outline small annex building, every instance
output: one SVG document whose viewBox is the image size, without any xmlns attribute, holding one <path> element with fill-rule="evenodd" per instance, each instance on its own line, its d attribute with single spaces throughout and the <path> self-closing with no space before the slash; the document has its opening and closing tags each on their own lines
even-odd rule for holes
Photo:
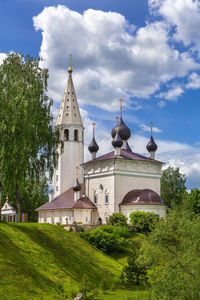
<svg viewBox="0 0 200 300">
<path fill-rule="evenodd" d="M 122 100 L 120 107 L 120 117 L 116 125 L 111 132 L 113 151 L 104 155 L 97 157 L 99 147 L 95 139 L 94 126 L 92 140 L 88 148 L 91 154 L 91 160 L 84 162 L 84 129 L 72 78 L 72 69 L 70 63 L 68 80 L 58 115 L 56 125 L 60 132 L 61 138 L 64 144 L 64 152 L 59 148 L 59 158 L 58 165 L 54 172 L 54 188 L 48 202 L 36 209 L 38 213 L 38 223 L 63 224 L 73 224 L 74 222 L 93 225 L 102 223 L 106 224 L 108 218 L 115 212 L 121 212 L 129 219 L 130 212 L 137 211 L 153 212 L 164 218 L 166 211 L 166 207 L 160 196 L 160 182 L 163 163 L 155 159 L 155 154 L 157 147 L 152 134 L 152 129 L 150 140 L 146 147 L 149 153 L 148 157 L 132 152 L 128 142 L 131 135 L 130 130 L 124 122 L 122 116 Z"/>
</svg>

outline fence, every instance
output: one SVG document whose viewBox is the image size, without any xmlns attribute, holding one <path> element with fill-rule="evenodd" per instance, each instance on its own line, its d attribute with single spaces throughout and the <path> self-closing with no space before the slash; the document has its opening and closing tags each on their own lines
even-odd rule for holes
<svg viewBox="0 0 200 300">
<path fill-rule="evenodd" d="M 21 214 L 17 214 L 13 216 L 9 216 L 1 215 L 0 213 L 0 221 L 3 222 L 21 223 L 25 223 L 28 222 L 28 213 L 19 213 Z"/>
</svg>

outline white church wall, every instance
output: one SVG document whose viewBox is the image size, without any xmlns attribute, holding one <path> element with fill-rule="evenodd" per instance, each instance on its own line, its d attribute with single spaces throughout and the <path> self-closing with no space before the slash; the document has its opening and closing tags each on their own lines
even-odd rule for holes
<svg viewBox="0 0 200 300">
<path fill-rule="evenodd" d="M 124 214 L 128 219 L 128 223 L 130 220 L 130 214 L 133 212 L 138 211 L 149 212 L 157 214 L 160 217 L 164 218 L 166 214 L 166 208 L 165 206 L 157 205 L 130 205 L 122 206 L 121 204 L 120 208 L 120 212 Z"/>
<path fill-rule="evenodd" d="M 38 222 L 41 223 L 57 224 L 58 223 L 62 225 L 68 224 L 72 224 L 74 220 L 73 211 L 71 210 L 64 209 L 62 210 L 53 210 L 39 211 L 38 214 Z"/>
<path fill-rule="evenodd" d="M 111 175 L 110 176 L 106 176 L 100 177 L 99 176 L 87 179 L 86 180 L 86 191 L 87 195 L 95 204 L 98 210 L 99 217 L 101 218 L 103 223 L 105 224 L 106 223 L 106 219 L 113 213 L 114 209 L 114 177 L 115 176 Z M 95 203 L 94 198 L 96 195 L 97 203 Z M 108 203 L 105 202 L 108 201 Z"/>
<path fill-rule="evenodd" d="M 83 224 L 94 224 L 93 217 L 93 210 L 91 209 L 74 209 L 74 219 L 77 223 L 80 222 Z"/>
</svg>

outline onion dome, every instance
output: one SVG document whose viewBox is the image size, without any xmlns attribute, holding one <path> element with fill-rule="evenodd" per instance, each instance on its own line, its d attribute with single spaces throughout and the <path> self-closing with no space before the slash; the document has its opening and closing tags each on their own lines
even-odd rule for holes
<svg viewBox="0 0 200 300">
<path fill-rule="evenodd" d="M 96 141 L 94 137 L 93 138 L 89 146 L 88 147 L 88 151 L 89 149 L 90 153 L 94 153 L 98 152 L 99 148 L 98 143 L 97 145 Z"/>
<path fill-rule="evenodd" d="M 77 178 L 73 188 L 74 192 L 77 192 L 81 190 L 81 186 L 78 180 Z"/>
<path fill-rule="evenodd" d="M 123 141 L 120 136 L 118 131 L 117 133 L 116 131 L 116 134 L 112 142 L 113 147 L 116 148 L 121 148 L 122 144 L 123 146 Z"/>
<path fill-rule="evenodd" d="M 150 152 L 155 152 L 157 149 L 157 145 L 154 140 L 152 136 L 151 136 L 150 140 L 147 145 L 146 147 L 149 153 Z"/>
<path fill-rule="evenodd" d="M 126 151 L 132 152 L 132 150 L 129 145 L 127 141 L 126 143 Z"/>
<path fill-rule="evenodd" d="M 130 137 L 131 133 L 130 129 L 126 126 L 121 117 L 118 125 L 119 129 L 119 134 L 122 140 L 123 140 L 127 141 Z M 115 126 L 112 130 L 111 134 L 113 138 L 116 136 L 117 126 Z"/>
</svg>

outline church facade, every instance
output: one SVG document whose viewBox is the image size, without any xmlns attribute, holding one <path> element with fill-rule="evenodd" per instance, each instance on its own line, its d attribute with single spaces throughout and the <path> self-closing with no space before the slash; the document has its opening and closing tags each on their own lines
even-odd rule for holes
<svg viewBox="0 0 200 300">
<path fill-rule="evenodd" d="M 166 208 L 160 196 L 160 182 L 163 163 L 154 159 L 157 146 L 152 135 L 152 130 L 149 143 L 147 145 L 147 149 L 150 155 L 147 157 L 133 152 L 128 144 L 131 133 L 122 118 L 122 101 L 120 106 L 121 110 L 120 118 L 116 125 L 113 129 L 111 134 L 112 138 L 113 151 L 104 155 L 97 157 L 99 147 L 96 141 L 93 126 L 93 137 L 88 149 L 91 154 L 91 160 L 84 162 L 84 129 L 80 113 L 72 78 L 72 69 L 70 63 L 68 80 L 57 119 L 56 125 L 60 130 L 60 134 L 64 144 L 63 152 L 59 149 L 59 158 L 58 165 L 54 172 L 54 189 L 51 193 L 49 202 L 36 209 L 38 212 L 38 222 L 42 223 L 61 224 L 72 224 L 75 222 L 85 224 L 106 224 L 108 218 L 115 212 L 121 212 L 129 219 L 130 212 L 139 211 L 152 212 L 157 214 L 161 217 L 165 217 Z"/>
</svg>

